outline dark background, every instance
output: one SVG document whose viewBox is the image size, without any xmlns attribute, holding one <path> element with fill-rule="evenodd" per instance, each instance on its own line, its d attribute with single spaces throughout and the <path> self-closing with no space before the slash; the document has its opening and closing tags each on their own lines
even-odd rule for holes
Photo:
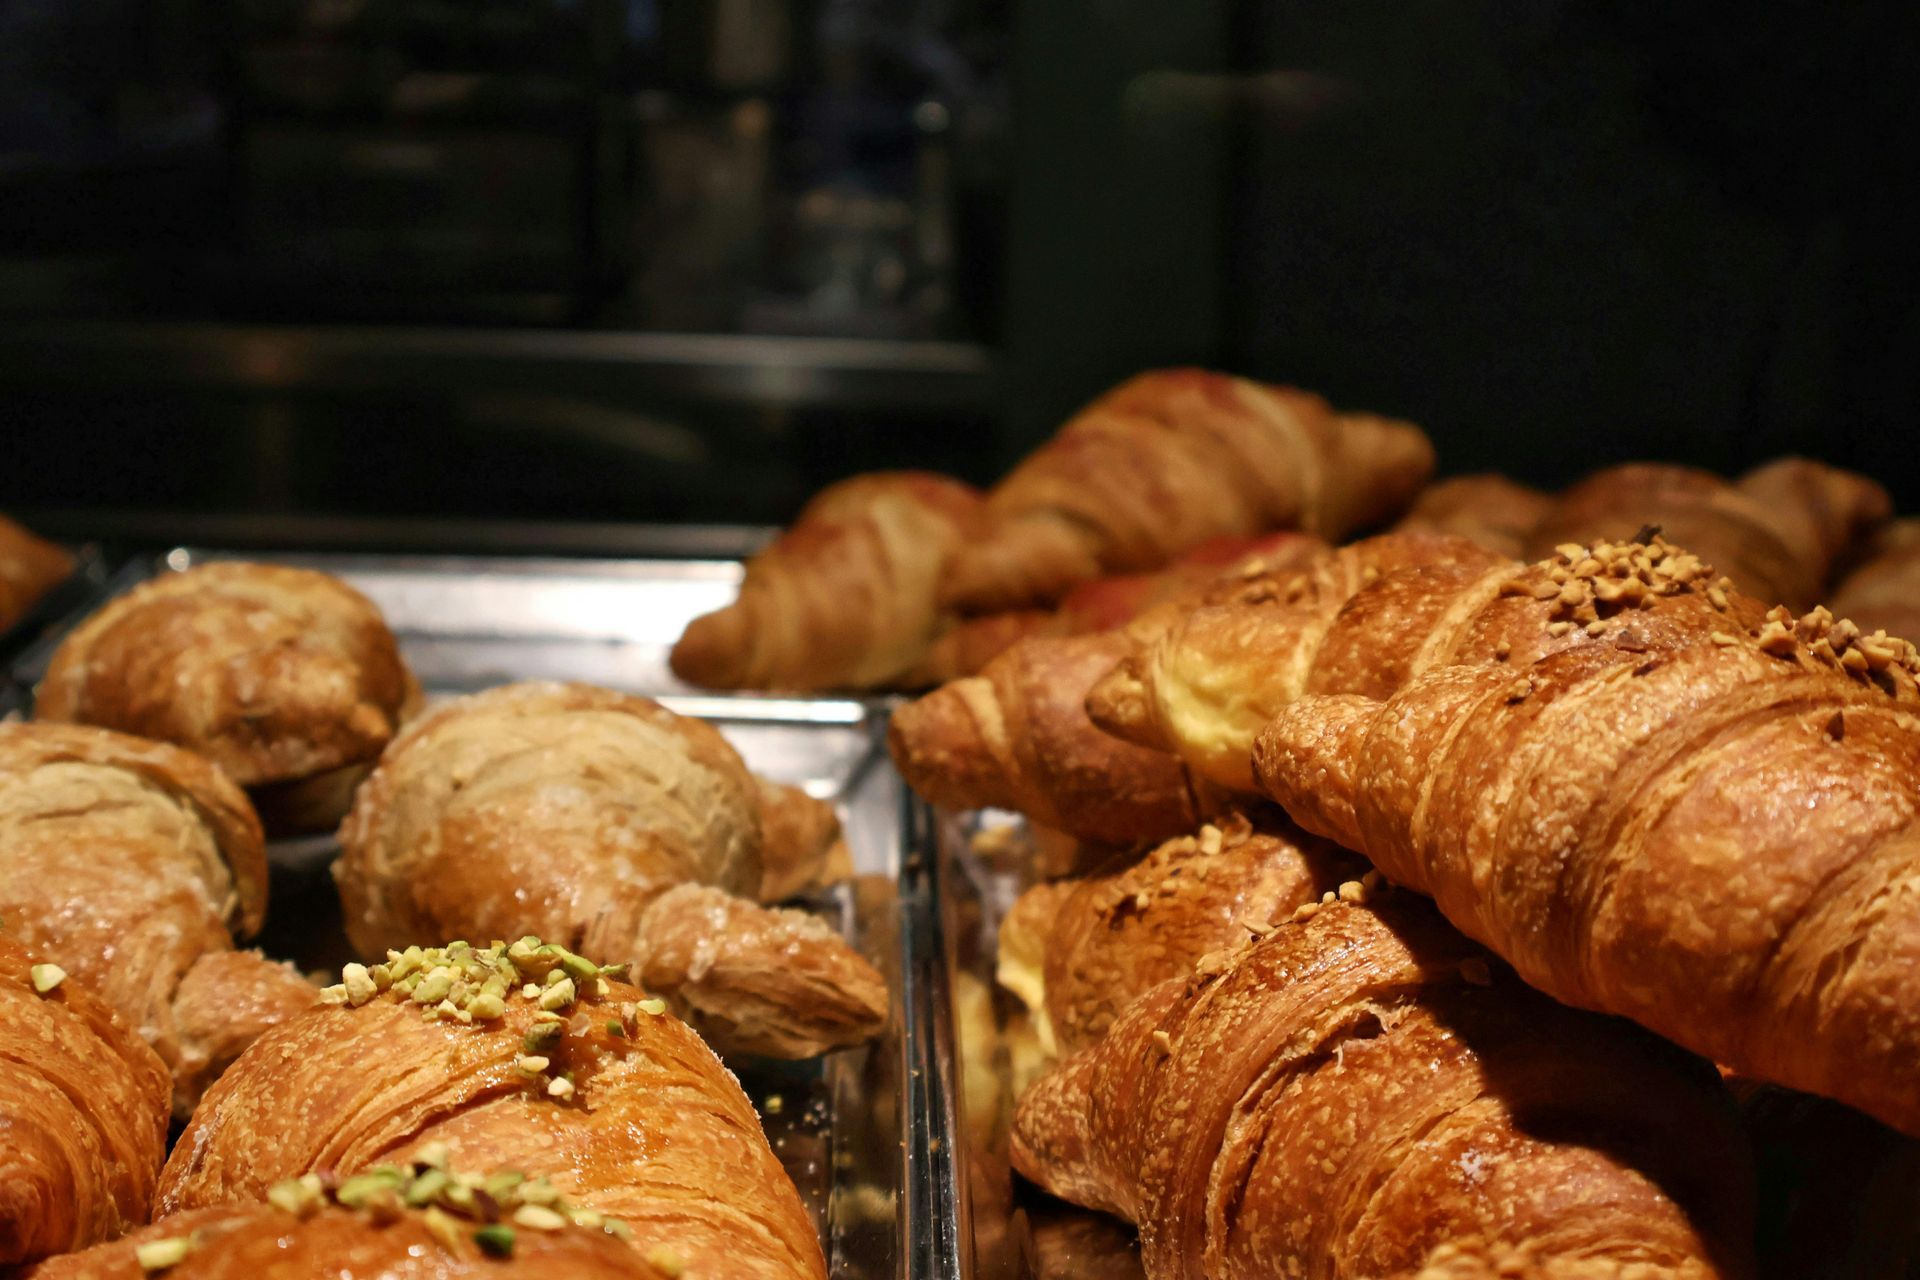
<svg viewBox="0 0 1920 1280">
<path fill-rule="evenodd" d="M 1914 6 L 1436 0 L 1271 3 L 1011 0 L 562 0 L 444 4 L 415 0 L 0 0 L 0 506 L 71 523 L 101 509 L 593 520 L 775 521 L 826 480 L 873 466 L 930 465 L 986 482 L 1101 387 L 1145 366 L 1192 361 L 1302 385 L 1426 425 L 1449 472 L 1495 468 L 1547 485 L 1628 457 L 1672 458 L 1728 471 L 1792 450 L 1868 471 L 1920 510 L 1913 418 L 1920 339 Z"/>
</svg>

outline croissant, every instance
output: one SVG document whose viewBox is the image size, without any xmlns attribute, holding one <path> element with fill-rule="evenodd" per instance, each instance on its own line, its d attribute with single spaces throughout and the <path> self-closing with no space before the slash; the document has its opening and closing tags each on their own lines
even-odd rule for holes
<svg viewBox="0 0 1920 1280">
<path fill-rule="evenodd" d="M 962 482 L 922 471 L 861 475 L 826 488 L 804 507 L 793 526 L 748 562 L 738 598 L 728 607 L 692 620 L 670 654 L 671 668 L 682 680 L 709 688 L 806 690 L 881 687 L 897 680 L 922 661 L 940 626 L 935 587 L 944 563 L 980 510 L 980 494 Z"/>
<path fill-rule="evenodd" d="M 414 722 L 394 742 L 360 790 L 340 833 L 342 856 L 335 867 L 349 937 L 363 956 L 435 936 L 504 937 L 531 931 L 589 951 L 635 962 L 650 988 L 670 997 L 728 1048 L 800 1058 L 870 1038 L 885 1021 L 888 997 L 883 980 L 835 931 L 811 916 L 756 905 L 763 884 L 760 786 L 717 730 L 644 699 L 590 686 L 534 683 L 504 686 L 455 700 Z"/>
<path fill-rule="evenodd" d="M 543 1280 L 554 1275 L 598 1280 L 667 1280 L 676 1260 L 662 1253 L 659 1266 L 622 1241 L 625 1224 L 572 1204 L 546 1181 L 509 1170 L 483 1175 L 447 1169 L 441 1165 L 386 1166 L 343 1180 L 312 1175 L 274 1185 L 266 1202 L 217 1206 L 176 1214 L 114 1242 L 52 1259 L 27 1273 L 35 1280 L 144 1280 L 161 1271 L 173 1280 L 257 1280 L 265 1263 L 271 1276 L 340 1275 L 385 1280 L 430 1276 L 456 1280 Z"/>
<path fill-rule="evenodd" d="M 1437 482 L 1424 489 L 1393 528 L 1391 532 L 1443 534 L 1461 537 L 1504 557 L 1520 558 L 1526 550 L 1530 535 L 1552 508 L 1555 500 L 1551 495 L 1496 473 L 1462 475 Z"/>
<path fill-rule="evenodd" d="M 73 557 L 63 548 L 41 539 L 14 521 L 0 515 L 0 634 L 10 629 L 50 590 L 68 577 L 73 569 Z"/>
<path fill-rule="evenodd" d="M 1669 541 L 1718 566 L 1745 593 L 1769 603 L 1804 609 L 1818 602 L 1836 565 L 1859 541 L 1891 513 L 1890 499 L 1881 487 L 1864 476 L 1789 457 L 1770 463 L 1731 483 L 1702 470 L 1662 464 L 1633 464 L 1601 470 L 1566 492 L 1536 528 L 1528 546 L 1530 556 L 1543 556 L 1559 545 L 1631 538 L 1641 528 L 1657 526 Z"/>
<path fill-rule="evenodd" d="M 941 579 L 941 602 L 962 612 L 984 612 L 1056 601 L 1076 584 L 1107 573 L 1151 570 L 1210 538 L 1293 528 L 1332 540 L 1395 515 L 1423 485 L 1433 468 L 1433 451 L 1425 435 L 1409 424 L 1363 414 L 1337 414 L 1317 395 L 1192 369 L 1142 373 L 1092 402 L 988 494 L 985 531 L 955 552 Z"/>
<path fill-rule="evenodd" d="M 1866 631 L 1880 629 L 1909 640 L 1920 634 L 1920 518 L 1907 518 L 1888 524 L 1875 544 L 1871 555 L 1840 581 L 1829 602 L 1835 615 L 1850 619 Z"/>
<path fill-rule="evenodd" d="M 10 1267 L 110 1238 L 146 1220 L 166 1147 L 168 1085 L 166 1069 L 154 1052 L 126 1029 L 107 1004 L 52 962 L 35 962 L 14 940 L 0 938 L 0 1138 L 0 1267 Z"/>
<path fill-rule="evenodd" d="M 850 856 L 834 806 L 790 785 L 754 778 L 761 837 L 761 879 L 756 895 L 761 902 L 773 903 L 792 898 L 811 889 L 842 880 L 852 874 Z"/>
<path fill-rule="evenodd" d="M 1020 896 L 1001 923 L 998 978 L 1038 1015 L 1042 1033 L 1063 1051 L 1075 1052 L 1096 1043 L 1130 1002 L 1166 979 L 1188 976 L 1205 955 L 1244 943 L 1250 934 L 1359 878 L 1366 868 L 1346 851 L 1293 830 L 1284 820 L 1256 826 L 1236 813 L 1155 848 L 1142 859 L 1119 870 L 1074 881 L 1037 885 Z"/>
<path fill-rule="evenodd" d="M 1087 718 L 1083 705 L 1089 688 L 1135 643 L 1123 632 L 1105 632 L 1073 637 L 1040 637 L 1022 641 L 992 661 L 979 675 L 958 680 L 897 709 L 890 718 L 889 745 L 893 760 L 908 785 L 932 804 L 955 809 L 990 807 L 1017 810 L 1041 825 L 1096 843 L 1115 845 L 1164 839 L 1193 830 L 1211 802 L 1195 792 L 1179 763 L 1166 755 L 1136 747 L 1099 732 Z"/>
<path fill-rule="evenodd" d="M 570 1203 L 623 1222 L 642 1257 L 671 1258 L 686 1274 L 726 1280 L 825 1279 L 822 1253 L 799 1195 L 771 1150 L 745 1094 L 709 1048 L 658 1001 L 569 950 L 528 937 L 509 945 L 408 948 L 371 967 L 350 964 L 321 1006 L 266 1033 L 214 1085 L 182 1135 L 162 1174 L 158 1206 L 163 1214 L 263 1199 L 277 1183 L 309 1174 L 358 1175 L 378 1166 L 434 1165 L 543 1175 Z"/>
<path fill-rule="evenodd" d="M 311 570 L 262 564 L 216 563 L 160 576 L 107 603 L 73 630 L 56 650 L 38 692 L 35 715 L 42 720 L 92 724 L 191 748 L 216 763 L 265 808 L 303 823 L 336 821 L 360 769 L 377 757 L 420 694 L 379 611 L 360 593 L 334 577 Z"/>
<path fill-rule="evenodd" d="M 187 750 L 87 726 L 30 723 L 0 725 L 0 909 L 13 936 L 89 984 L 157 1051 L 172 1073 L 175 1111 L 187 1115 L 207 1083 L 263 1028 L 313 1004 L 314 988 L 288 967 L 233 948 L 235 936 L 250 937 L 259 929 L 266 907 L 267 873 L 260 827 L 240 790 L 209 763 Z"/>
<path fill-rule="evenodd" d="M 1920 836 L 1913 819 L 1920 806 L 1920 656 L 1906 642 L 1866 636 L 1819 610 L 1796 623 L 1781 609 L 1751 628 L 1740 602 L 1698 575 L 1665 573 L 1646 547 L 1606 548 L 1552 566 L 1565 581 L 1553 607 L 1564 619 L 1599 612 L 1574 647 L 1519 667 L 1520 650 L 1543 650 L 1552 622 L 1530 640 L 1511 630 L 1516 664 L 1472 663 L 1427 671 L 1385 701 L 1359 695 L 1308 697 L 1282 710 L 1255 745 L 1260 786 L 1305 827 L 1364 853 L 1391 879 L 1433 896 L 1448 919 L 1512 963 L 1524 979 L 1566 1003 L 1628 1016 L 1746 1076 L 1840 1099 L 1910 1134 L 1920 1133 Z"/>
<path fill-rule="evenodd" d="M 1160 606 L 1200 598 L 1222 577 L 1254 571 L 1274 572 L 1305 565 L 1328 548 L 1321 540 L 1305 534 L 1284 532 L 1255 538 L 1214 538 L 1180 555 L 1166 568 L 1145 573 L 1109 575 L 1076 585 L 1054 610 L 1012 610 L 957 620 L 937 639 L 908 685 L 934 685 L 976 674 L 992 659 L 1028 636 L 1075 635 L 1118 628 Z"/>
<path fill-rule="evenodd" d="M 1247 949 L 1212 956 L 1193 978 L 1166 981 L 1129 1006 L 1097 1045 L 1063 1062 L 1026 1092 L 1015 1115 L 1014 1164 L 1050 1192 L 1137 1223 L 1148 1277 L 1392 1276 L 1416 1272 L 1441 1245 L 1470 1239 L 1540 1257 L 1642 1264 L 1661 1277 L 1747 1276 L 1753 1199 L 1738 1126 L 1712 1071 L 1627 1025 L 1562 1008 L 1529 991 L 1416 900 L 1403 896 L 1305 907 Z"/>
<path fill-rule="evenodd" d="M 1278 709 L 1308 690 L 1393 687 L 1405 672 L 1451 655 L 1451 629 L 1461 626 L 1467 609 L 1520 567 L 1464 539 L 1439 534 L 1383 534 L 1325 554 L 1306 567 L 1253 577 L 1180 616 L 1124 657 L 1089 689 L 1085 708 L 1096 726 L 1140 746 L 1176 753 L 1197 775 L 1231 792 L 1255 793 L 1249 760 L 1254 737 Z M 1355 598 L 1378 581 L 1400 582 L 1399 569 L 1422 569 L 1422 576 L 1406 579 L 1395 610 L 1365 606 Z M 1382 612 L 1409 615 L 1390 631 L 1372 616 Z M 1379 599 L 1383 588 L 1365 592 L 1367 599 Z"/>
</svg>

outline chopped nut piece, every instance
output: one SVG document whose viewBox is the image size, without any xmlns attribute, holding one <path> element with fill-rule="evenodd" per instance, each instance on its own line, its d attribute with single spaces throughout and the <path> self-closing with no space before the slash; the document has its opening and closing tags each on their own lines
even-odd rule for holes
<svg viewBox="0 0 1920 1280">
<path fill-rule="evenodd" d="M 656 998 L 639 1001 L 637 1006 L 641 1011 L 654 1016 L 663 1015 L 666 1011 L 666 1006 L 664 1000 Z"/>
<path fill-rule="evenodd" d="M 575 1088 L 572 1082 L 564 1077 L 557 1077 L 549 1081 L 546 1087 L 546 1092 L 549 1096 L 563 1101 L 571 1098 L 574 1094 Z"/>
<path fill-rule="evenodd" d="M 545 1010 L 556 1011 L 571 1005 L 576 1000 L 576 991 L 572 979 L 562 975 L 558 981 L 549 985 L 539 998 L 540 1007 Z"/>
<path fill-rule="evenodd" d="M 513 1214 L 512 1220 L 517 1225 L 543 1231 L 559 1230 L 568 1225 L 567 1219 L 560 1214 L 549 1208 L 533 1205 L 521 1205 Z"/>
<path fill-rule="evenodd" d="M 519 1073 L 530 1077 L 539 1075 L 545 1072 L 550 1064 L 550 1059 L 544 1056 L 536 1055 L 525 1055 L 515 1059 L 515 1068 Z"/>
<path fill-rule="evenodd" d="M 192 1243 L 189 1237 L 172 1237 L 137 1245 L 135 1251 L 136 1259 L 142 1270 L 151 1273 L 165 1270 L 182 1262 L 191 1253 Z"/>
<path fill-rule="evenodd" d="M 496 1223 L 484 1226 L 473 1232 L 473 1240 L 484 1252 L 497 1257 L 508 1257 L 512 1254 L 517 1234 L 511 1226 Z"/>
<path fill-rule="evenodd" d="M 378 994 L 379 989 L 366 966 L 351 962 L 342 969 L 342 977 L 348 1003 L 355 1007 L 366 1004 Z"/>
<path fill-rule="evenodd" d="M 59 987 L 69 974 L 57 964 L 47 963 L 39 963 L 30 966 L 30 977 L 34 990 L 43 995 L 50 993 Z"/>
<path fill-rule="evenodd" d="M 647 1262 L 670 1278 L 676 1278 L 682 1275 L 685 1269 L 685 1263 L 679 1254 L 672 1250 L 662 1247 L 657 1247 L 648 1251 L 646 1258 Z"/>
<path fill-rule="evenodd" d="M 458 1249 L 464 1234 L 462 1227 L 455 1218 L 440 1208 L 430 1207 L 423 1213 L 423 1222 L 428 1231 L 442 1248 L 452 1252 Z"/>
<path fill-rule="evenodd" d="M 764 1102 L 763 1109 L 766 1114 L 775 1115 L 781 1114 L 784 1107 L 784 1100 L 781 1094 L 776 1093 L 768 1095 Z"/>
</svg>

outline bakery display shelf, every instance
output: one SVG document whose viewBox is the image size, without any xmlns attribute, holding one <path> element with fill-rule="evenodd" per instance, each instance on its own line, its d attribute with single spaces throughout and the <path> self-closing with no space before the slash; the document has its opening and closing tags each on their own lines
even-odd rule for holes
<svg viewBox="0 0 1920 1280">
<path fill-rule="evenodd" d="M 953 1039 L 932 827 L 885 758 L 886 700 L 713 695 L 684 686 L 667 669 L 667 651 L 688 620 L 731 599 L 741 568 L 736 561 L 685 559 L 588 560 L 213 552 L 181 547 L 130 561 L 69 605 L 62 619 L 5 663 L 0 713 L 30 715 L 34 688 L 62 634 L 103 600 L 154 576 L 223 557 L 296 564 L 337 574 L 369 596 L 385 614 L 430 701 L 516 679 L 579 679 L 652 696 L 677 711 L 709 720 L 730 739 L 754 771 L 832 801 L 840 812 L 855 869 L 853 880 L 812 894 L 803 905 L 832 923 L 885 975 L 894 998 L 888 1028 L 874 1043 L 813 1061 L 728 1060 L 765 1119 L 767 1134 L 815 1217 L 835 1280 L 959 1280 L 970 1273 L 971 1242 L 956 1174 Z M 335 968 L 349 957 L 329 871 L 337 849 L 330 834 L 271 842 L 272 886 L 262 948 L 310 968 Z"/>
</svg>

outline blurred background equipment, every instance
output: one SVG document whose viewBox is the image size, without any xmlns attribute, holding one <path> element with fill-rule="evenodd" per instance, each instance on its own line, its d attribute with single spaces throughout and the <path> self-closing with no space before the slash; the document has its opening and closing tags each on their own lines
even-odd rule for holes
<svg viewBox="0 0 1920 1280">
<path fill-rule="evenodd" d="M 622 521 L 784 521 L 820 486 L 857 471 L 916 465 L 989 481 L 1100 389 L 1139 369 L 1192 362 L 1305 386 L 1427 427 L 1449 472 L 1498 469 L 1550 488 L 1593 466 L 1651 455 L 1733 473 L 1781 452 L 1806 451 L 1883 479 L 1903 509 L 1920 505 L 1920 470 L 1907 446 L 1920 359 L 1920 262 L 1909 230 L 1920 210 L 1920 170 L 1895 125 L 1916 89 L 1891 59 L 1915 31 L 1908 7 L 1872 0 L 1839 17 L 1801 5 L 1753 16 L 1719 0 L 1675 16 L 1612 0 L 1442 0 L 1388 8 L 1345 0 L 1066 4 L 952 0 L 18 0 L 0 10 L 0 504 L 54 530 L 100 531 L 97 510 Z"/>
</svg>

